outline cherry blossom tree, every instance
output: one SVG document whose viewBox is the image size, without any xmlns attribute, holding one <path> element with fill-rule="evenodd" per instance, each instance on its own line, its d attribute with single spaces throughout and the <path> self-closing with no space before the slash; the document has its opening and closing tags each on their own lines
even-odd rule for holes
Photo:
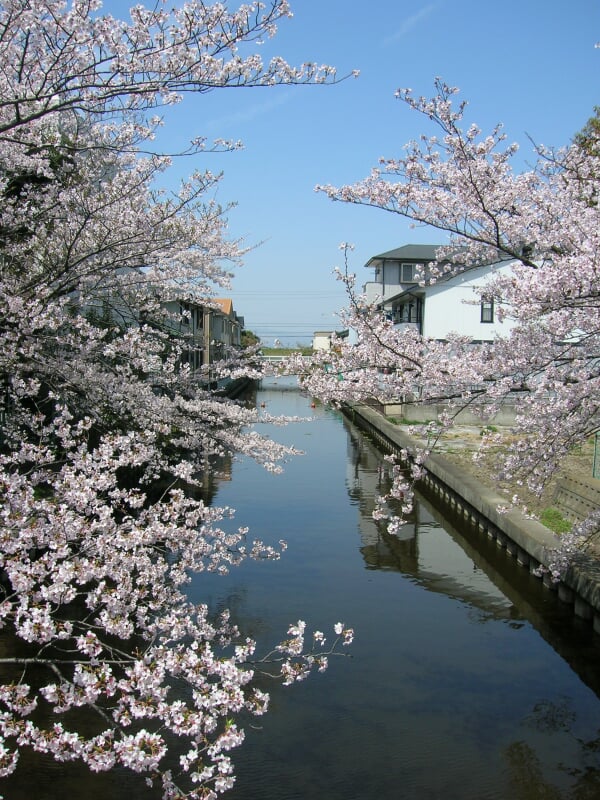
<svg viewBox="0 0 600 800">
<path fill-rule="evenodd" d="M 457 91 L 438 80 L 434 98 L 415 98 L 410 90 L 400 90 L 396 96 L 422 117 L 434 132 L 408 144 L 399 158 L 383 159 L 367 178 L 352 185 L 316 187 L 333 200 L 381 209 L 443 234 L 447 244 L 437 252 L 437 262 L 421 277 L 424 284 L 480 264 L 512 259 L 512 270 L 492 277 L 473 300 L 491 299 L 510 329 L 490 345 L 474 346 L 468 339 L 450 335 L 446 341 L 425 341 L 413 330 L 395 328 L 357 289 L 347 264 L 338 276 L 347 284 L 350 301 L 343 325 L 356 330 L 357 344 L 341 343 L 338 352 L 324 355 L 328 369 L 315 369 L 304 379 L 310 391 L 331 402 L 350 403 L 375 398 L 385 402 L 408 396 L 423 402 L 446 400 L 446 411 L 428 429 L 430 445 L 452 424 L 459 410 L 467 405 L 488 420 L 505 398 L 516 403 L 515 441 L 505 450 L 500 475 L 540 491 L 572 447 L 583 442 L 600 429 L 600 252 L 598 200 L 600 168 L 596 126 L 588 124 L 584 134 L 562 149 L 535 148 L 536 164 L 524 171 L 513 168 L 519 147 L 508 143 L 501 125 L 486 135 L 475 125 L 465 123 L 466 103 L 457 101 Z M 598 529 L 598 515 L 592 515 L 569 544 L 586 542 Z M 398 469 L 392 494 L 407 501 L 411 480 Z M 425 446 L 412 469 L 416 478 L 429 449 Z"/>
<path fill-rule="evenodd" d="M 101 14 L 99 0 L 4 0 L 0 1 L 0 371 L 2 398 L 0 421 L 0 615 L 2 634 L 0 705 L 0 776 L 13 772 L 23 747 L 64 761 L 80 759 L 95 772 L 123 764 L 162 786 L 165 798 L 212 797 L 231 786 L 235 777 L 228 752 L 243 740 L 240 715 L 264 713 L 269 698 L 254 681 L 255 670 L 271 671 L 288 684 L 324 667 L 338 643 L 350 644 L 352 631 L 337 623 L 331 646 L 318 630 L 306 645 L 304 621 L 291 625 L 286 640 L 262 657 L 224 613 L 216 617 L 206 605 L 192 605 L 184 594 L 191 575 L 207 571 L 225 572 L 245 558 L 278 558 L 282 548 L 251 539 L 245 527 L 232 527 L 233 509 L 212 507 L 202 498 L 203 479 L 218 457 L 243 453 L 275 471 L 294 451 L 262 438 L 252 427 L 258 412 L 214 394 L 203 374 L 186 366 L 186 355 L 196 344 L 175 330 L 191 305 L 209 305 L 245 252 L 240 242 L 227 240 L 226 211 L 213 200 L 218 176 L 197 171 L 173 193 L 159 187 L 172 158 L 155 147 L 159 109 L 212 89 L 337 81 L 333 69 L 307 64 L 295 69 L 279 57 L 264 65 L 252 45 L 275 33 L 277 21 L 291 14 L 286 0 L 247 4 L 232 12 L 224 4 L 189 1 L 170 12 L 164 2 L 132 8 L 130 23 Z M 241 359 L 216 365 L 222 375 L 258 374 Z M 95 715 L 95 729 L 78 730 L 76 710 L 83 708 Z M 238 146 L 197 138 L 187 152 Z M 167 757 L 174 738 L 181 754 L 176 772 Z"/>
</svg>

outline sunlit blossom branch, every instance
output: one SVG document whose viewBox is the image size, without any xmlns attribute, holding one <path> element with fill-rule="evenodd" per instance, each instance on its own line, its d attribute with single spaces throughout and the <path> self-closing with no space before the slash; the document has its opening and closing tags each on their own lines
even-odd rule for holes
<svg viewBox="0 0 600 800">
<path fill-rule="evenodd" d="M 0 777 L 15 771 L 23 748 L 61 761 L 79 760 L 94 772 L 124 766 L 160 784 L 164 798 L 210 798 L 231 788 L 235 775 L 229 751 L 244 742 L 237 718 L 265 713 L 269 698 L 254 685 L 254 671 L 247 661 L 256 648 L 224 614 L 190 602 L 185 592 L 193 576 L 206 572 L 224 574 L 247 558 L 278 560 L 286 545 L 266 543 L 235 522 L 234 509 L 211 505 L 211 484 L 217 469 L 226 472 L 232 459 L 244 454 L 274 473 L 297 451 L 262 436 L 253 426 L 267 415 L 215 394 L 213 381 L 263 375 L 254 353 L 230 349 L 222 360 L 192 368 L 189 355 L 202 356 L 202 343 L 188 333 L 190 309 L 211 308 L 248 248 L 228 238 L 226 211 L 213 197 L 221 176 L 198 170 L 173 193 L 161 189 L 162 177 L 176 156 L 237 147 L 237 143 L 195 137 L 179 154 L 154 153 L 155 136 L 162 123 L 154 110 L 180 102 L 184 93 L 299 83 L 337 83 L 335 69 L 313 64 L 292 67 L 279 56 L 265 63 L 251 50 L 291 13 L 286 0 L 244 5 L 237 10 L 193 0 L 168 12 L 163 4 L 133 7 L 129 24 L 101 14 L 98 0 L 6 0 L 0 4 L 0 329 L 3 344 L 0 354 L 0 622 L 5 650 L 0 662 L 11 677 L 0 688 Z M 101 715 L 103 730 L 91 735 L 64 727 L 70 711 L 84 708 Z M 325 667 L 325 656 L 296 650 L 292 656 L 304 664 L 297 678 Z M 165 766 L 174 739 L 182 753 L 176 776 Z M 273 665 L 285 684 L 294 679 L 293 659 Z M 33 714 L 37 707 L 53 712 L 51 722 Z M 187 686 L 184 696 L 174 694 L 172 685 Z"/>
<path fill-rule="evenodd" d="M 444 410 L 430 426 L 415 427 L 428 444 L 413 454 L 413 466 L 396 464 L 389 498 L 402 501 L 378 511 L 397 525 L 429 450 L 467 407 L 487 424 L 503 402 L 510 402 L 516 413 L 510 444 L 506 446 L 499 464 L 499 478 L 521 482 L 532 491 L 540 494 L 572 447 L 582 444 L 600 425 L 600 406 L 598 402 L 600 337 L 598 205 L 600 166 L 597 129 L 590 125 L 566 147 L 555 149 L 534 145 L 534 167 L 519 173 L 512 168 L 518 145 L 508 144 L 501 124 L 485 135 L 477 125 L 466 123 L 467 103 L 457 100 L 457 90 L 437 78 L 433 98 L 415 97 L 410 90 L 399 90 L 396 97 L 421 116 L 425 128 L 434 130 L 405 146 L 401 157 L 383 158 L 368 177 L 351 185 L 316 187 L 332 200 L 377 208 L 448 235 L 421 279 L 425 286 L 481 265 L 510 264 L 510 269 L 494 271 L 474 292 L 473 303 L 493 300 L 500 321 L 508 323 L 506 333 L 487 345 L 476 345 L 449 330 L 445 341 L 433 341 L 385 320 L 380 308 L 357 301 L 353 281 L 346 280 L 349 306 L 342 323 L 355 333 L 355 342 L 339 341 L 329 359 L 333 369 L 325 369 L 327 356 L 314 359 L 312 368 L 305 365 L 305 386 L 313 395 L 337 404 L 368 402 L 444 403 Z M 594 515 L 566 541 L 555 574 L 565 569 L 578 546 L 589 545 L 599 529 Z M 482 445 L 498 444 L 498 437 L 484 436 Z"/>
</svg>

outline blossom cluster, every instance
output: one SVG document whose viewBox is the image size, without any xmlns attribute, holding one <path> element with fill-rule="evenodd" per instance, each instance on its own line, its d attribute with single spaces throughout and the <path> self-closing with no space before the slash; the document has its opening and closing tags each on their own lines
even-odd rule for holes
<svg viewBox="0 0 600 800">
<path fill-rule="evenodd" d="M 477 265 L 511 261 L 511 271 L 499 271 L 475 289 L 471 302 L 492 301 L 499 320 L 511 324 L 489 344 L 477 344 L 450 331 L 444 341 L 425 340 L 414 327 L 399 326 L 386 319 L 376 304 L 357 292 L 348 264 L 349 247 L 345 244 L 346 266 L 337 275 L 346 285 L 349 303 L 341 325 L 354 331 L 356 342 L 341 341 L 335 352 L 325 354 L 308 368 L 298 361 L 290 369 L 303 371 L 306 389 L 327 402 L 352 404 L 374 399 L 385 402 L 446 403 L 444 413 L 418 433 L 427 443 L 417 455 L 416 466 L 452 426 L 462 408 L 478 414 L 484 428 L 504 401 L 517 408 L 511 444 L 502 451 L 497 475 L 524 484 L 538 494 L 556 472 L 566 454 L 600 430 L 600 226 L 599 221 L 600 167 L 596 125 L 562 149 L 534 147 L 534 167 L 518 172 L 512 167 L 519 146 L 508 143 L 501 124 L 485 135 L 477 125 L 465 123 L 466 102 L 457 102 L 458 90 L 437 79 L 435 96 L 416 98 L 410 90 L 399 90 L 396 97 L 423 117 L 423 124 L 433 132 L 407 144 L 399 158 L 384 158 L 368 177 L 351 185 L 316 187 L 335 201 L 380 208 L 439 233 L 444 243 L 421 278 L 422 285 L 455 275 Z M 377 509 L 380 516 L 401 515 L 411 506 L 406 502 L 417 475 L 397 469 L 390 494 Z M 573 558 L 573 551 L 596 536 L 599 528 L 594 516 L 564 545 L 561 569 Z M 400 500 L 391 512 L 386 501 Z M 491 437 L 483 437 L 483 445 L 494 443 Z"/>
<path fill-rule="evenodd" d="M 181 101 L 184 94 L 228 87 L 337 81 L 333 68 L 308 63 L 294 68 L 278 57 L 265 65 L 251 46 L 274 34 L 278 21 L 292 14 L 286 0 L 248 3 L 231 12 L 223 4 L 190 1 L 169 11 L 164 3 L 134 6 L 128 23 L 102 13 L 100 0 L 3 0 L 0 7 L 0 416 L 0 621 L 3 638 L 3 675 L 12 675 L 0 687 L 0 776 L 13 772 L 24 747 L 62 761 L 78 759 L 95 772 L 122 765 L 161 785 L 166 798 L 211 798 L 232 786 L 235 776 L 229 753 L 244 740 L 239 717 L 266 712 L 269 697 L 255 685 L 255 661 L 290 683 L 286 666 L 274 661 L 271 668 L 255 654 L 255 645 L 228 618 L 188 599 L 185 591 L 193 575 L 206 572 L 224 573 L 247 558 L 278 558 L 285 545 L 266 544 L 235 523 L 233 509 L 210 504 L 218 470 L 243 453 L 274 472 L 295 452 L 256 433 L 257 411 L 218 395 L 211 386 L 216 377 L 261 376 L 260 368 L 244 352 L 228 353 L 223 362 L 191 369 L 189 354 L 202 355 L 203 344 L 186 333 L 185 308 L 210 306 L 245 253 L 240 243 L 227 239 L 226 210 L 213 200 L 219 178 L 208 170 L 196 172 L 171 194 L 159 188 L 173 155 L 154 150 L 159 107 Z M 286 662 L 302 664 L 301 673 L 324 668 L 324 654 L 295 645 Z M 201 135 L 193 139 L 186 153 L 239 147 L 221 139 L 210 145 Z M 70 726 L 73 709 L 85 709 L 94 720 L 84 731 Z M 175 772 L 169 752 L 183 752 Z"/>
</svg>

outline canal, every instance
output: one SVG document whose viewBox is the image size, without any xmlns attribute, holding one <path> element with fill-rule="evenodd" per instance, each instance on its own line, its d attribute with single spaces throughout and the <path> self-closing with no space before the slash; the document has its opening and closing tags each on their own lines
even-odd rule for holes
<svg viewBox="0 0 600 800">
<path fill-rule="evenodd" d="M 356 637 L 347 657 L 331 658 L 328 672 L 291 687 L 270 684 L 271 711 L 245 725 L 246 743 L 233 754 L 238 780 L 228 800 L 597 800 L 600 796 L 600 638 L 589 625 L 574 618 L 551 591 L 468 525 L 435 507 L 433 499 L 419 495 L 411 519 L 394 538 L 371 518 L 375 497 L 386 480 L 387 466 L 380 451 L 341 414 L 303 397 L 292 378 L 264 381 L 254 401 L 270 413 L 311 418 L 284 428 L 263 423 L 260 431 L 306 452 L 288 463 L 283 474 L 274 476 L 245 458 L 225 463 L 211 491 L 213 503 L 237 509 L 232 525 L 249 525 L 252 536 L 273 544 L 284 538 L 289 547 L 279 562 L 246 562 L 226 576 L 202 574 L 190 586 L 191 599 L 231 611 L 235 622 L 265 650 L 284 637 L 288 624 L 303 618 L 309 630 L 330 631 L 337 620 L 355 628 Z M 93 800 L 155 800 L 156 796 L 131 774 L 91 775 L 84 770 L 57 765 L 50 759 L 28 763 L 12 778 L 0 782 L 0 794 L 8 800 L 51 800 L 63 796 Z"/>
<path fill-rule="evenodd" d="M 462 521 L 445 516 L 425 497 L 418 497 L 413 518 L 393 539 L 370 517 L 375 496 L 387 472 L 380 451 L 339 413 L 311 403 L 286 378 L 263 384 L 257 400 L 271 413 L 312 417 L 312 421 L 264 431 L 305 451 L 305 455 L 288 464 L 283 475 L 273 476 L 246 460 L 233 464 L 230 479 L 220 483 L 214 502 L 236 507 L 238 519 L 267 542 L 285 538 L 290 547 L 279 563 L 247 563 L 224 578 L 200 579 L 197 598 L 231 608 L 238 622 L 266 648 L 285 632 L 287 624 L 301 618 L 311 627 L 326 631 L 339 619 L 356 629 L 350 658 L 333 659 L 328 672 L 291 688 L 272 688 L 271 712 L 248 731 L 246 745 L 235 755 L 239 779 L 230 800 L 590 800 L 600 797 L 600 637 L 572 617 L 550 591 Z"/>
</svg>

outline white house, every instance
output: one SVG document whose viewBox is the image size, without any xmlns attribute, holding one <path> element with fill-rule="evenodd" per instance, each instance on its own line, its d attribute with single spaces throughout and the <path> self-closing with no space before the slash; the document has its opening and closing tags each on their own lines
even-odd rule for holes
<svg viewBox="0 0 600 800">
<path fill-rule="evenodd" d="M 313 351 L 323 351 L 327 352 L 334 348 L 337 340 L 348 338 L 349 333 L 348 329 L 343 331 L 314 331 L 312 347 Z"/>
<path fill-rule="evenodd" d="M 513 325 L 512 320 L 499 321 L 493 299 L 485 294 L 486 283 L 495 275 L 510 272 L 516 261 L 506 260 L 465 268 L 461 272 L 444 274 L 433 282 L 426 282 L 432 277 L 428 265 L 434 260 L 438 245 L 409 245 L 371 258 L 366 266 L 375 268 L 375 280 L 365 285 L 365 294 L 398 328 L 413 327 L 426 339 L 444 341 L 453 333 L 468 337 L 474 345 L 492 341 L 499 335 L 507 335 Z M 414 396 L 398 398 L 397 402 L 385 404 L 385 413 L 423 422 L 433 418 L 445 409 L 444 403 L 422 405 L 418 400 L 420 390 L 416 386 Z M 514 408 L 503 406 L 496 414 L 495 420 L 499 424 L 511 424 L 514 419 Z M 478 418 L 468 409 L 463 409 L 457 418 L 465 424 L 478 424 Z M 418 283 L 425 276 L 424 286 Z"/>
<path fill-rule="evenodd" d="M 374 269 L 374 275 L 373 280 L 366 283 L 364 287 L 366 298 L 369 303 L 378 303 L 383 302 L 403 291 L 411 285 L 418 285 L 417 275 L 420 269 L 435 260 L 436 252 L 440 245 L 430 245 L 416 244 L 414 245 L 405 245 L 399 248 L 371 257 L 365 266 Z"/>
<path fill-rule="evenodd" d="M 499 321 L 493 299 L 481 295 L 481 291 L 493 275 L 510 271 L 515 261 L 511 260 L 500 261 L 467 268 L 457 274 L 444 275 L 431 284 L 419 285 L 419 277 L 428 276 L 428 264 L 435 260 L 437 245 L 408 245 L 371 258 L 365 266 L 375 268 L 375 280 L 365 284 L 365 293 L 369 301 L 377 304 L 386 315 L 399 327 L 414 326 L 423 337 L 438 340 L 445 340 L 451 332 L 470 337 L 474 343 L 492 341 L 499 334 L 506 335 L 512 326 L 510 320 Z"/>
</svg>

